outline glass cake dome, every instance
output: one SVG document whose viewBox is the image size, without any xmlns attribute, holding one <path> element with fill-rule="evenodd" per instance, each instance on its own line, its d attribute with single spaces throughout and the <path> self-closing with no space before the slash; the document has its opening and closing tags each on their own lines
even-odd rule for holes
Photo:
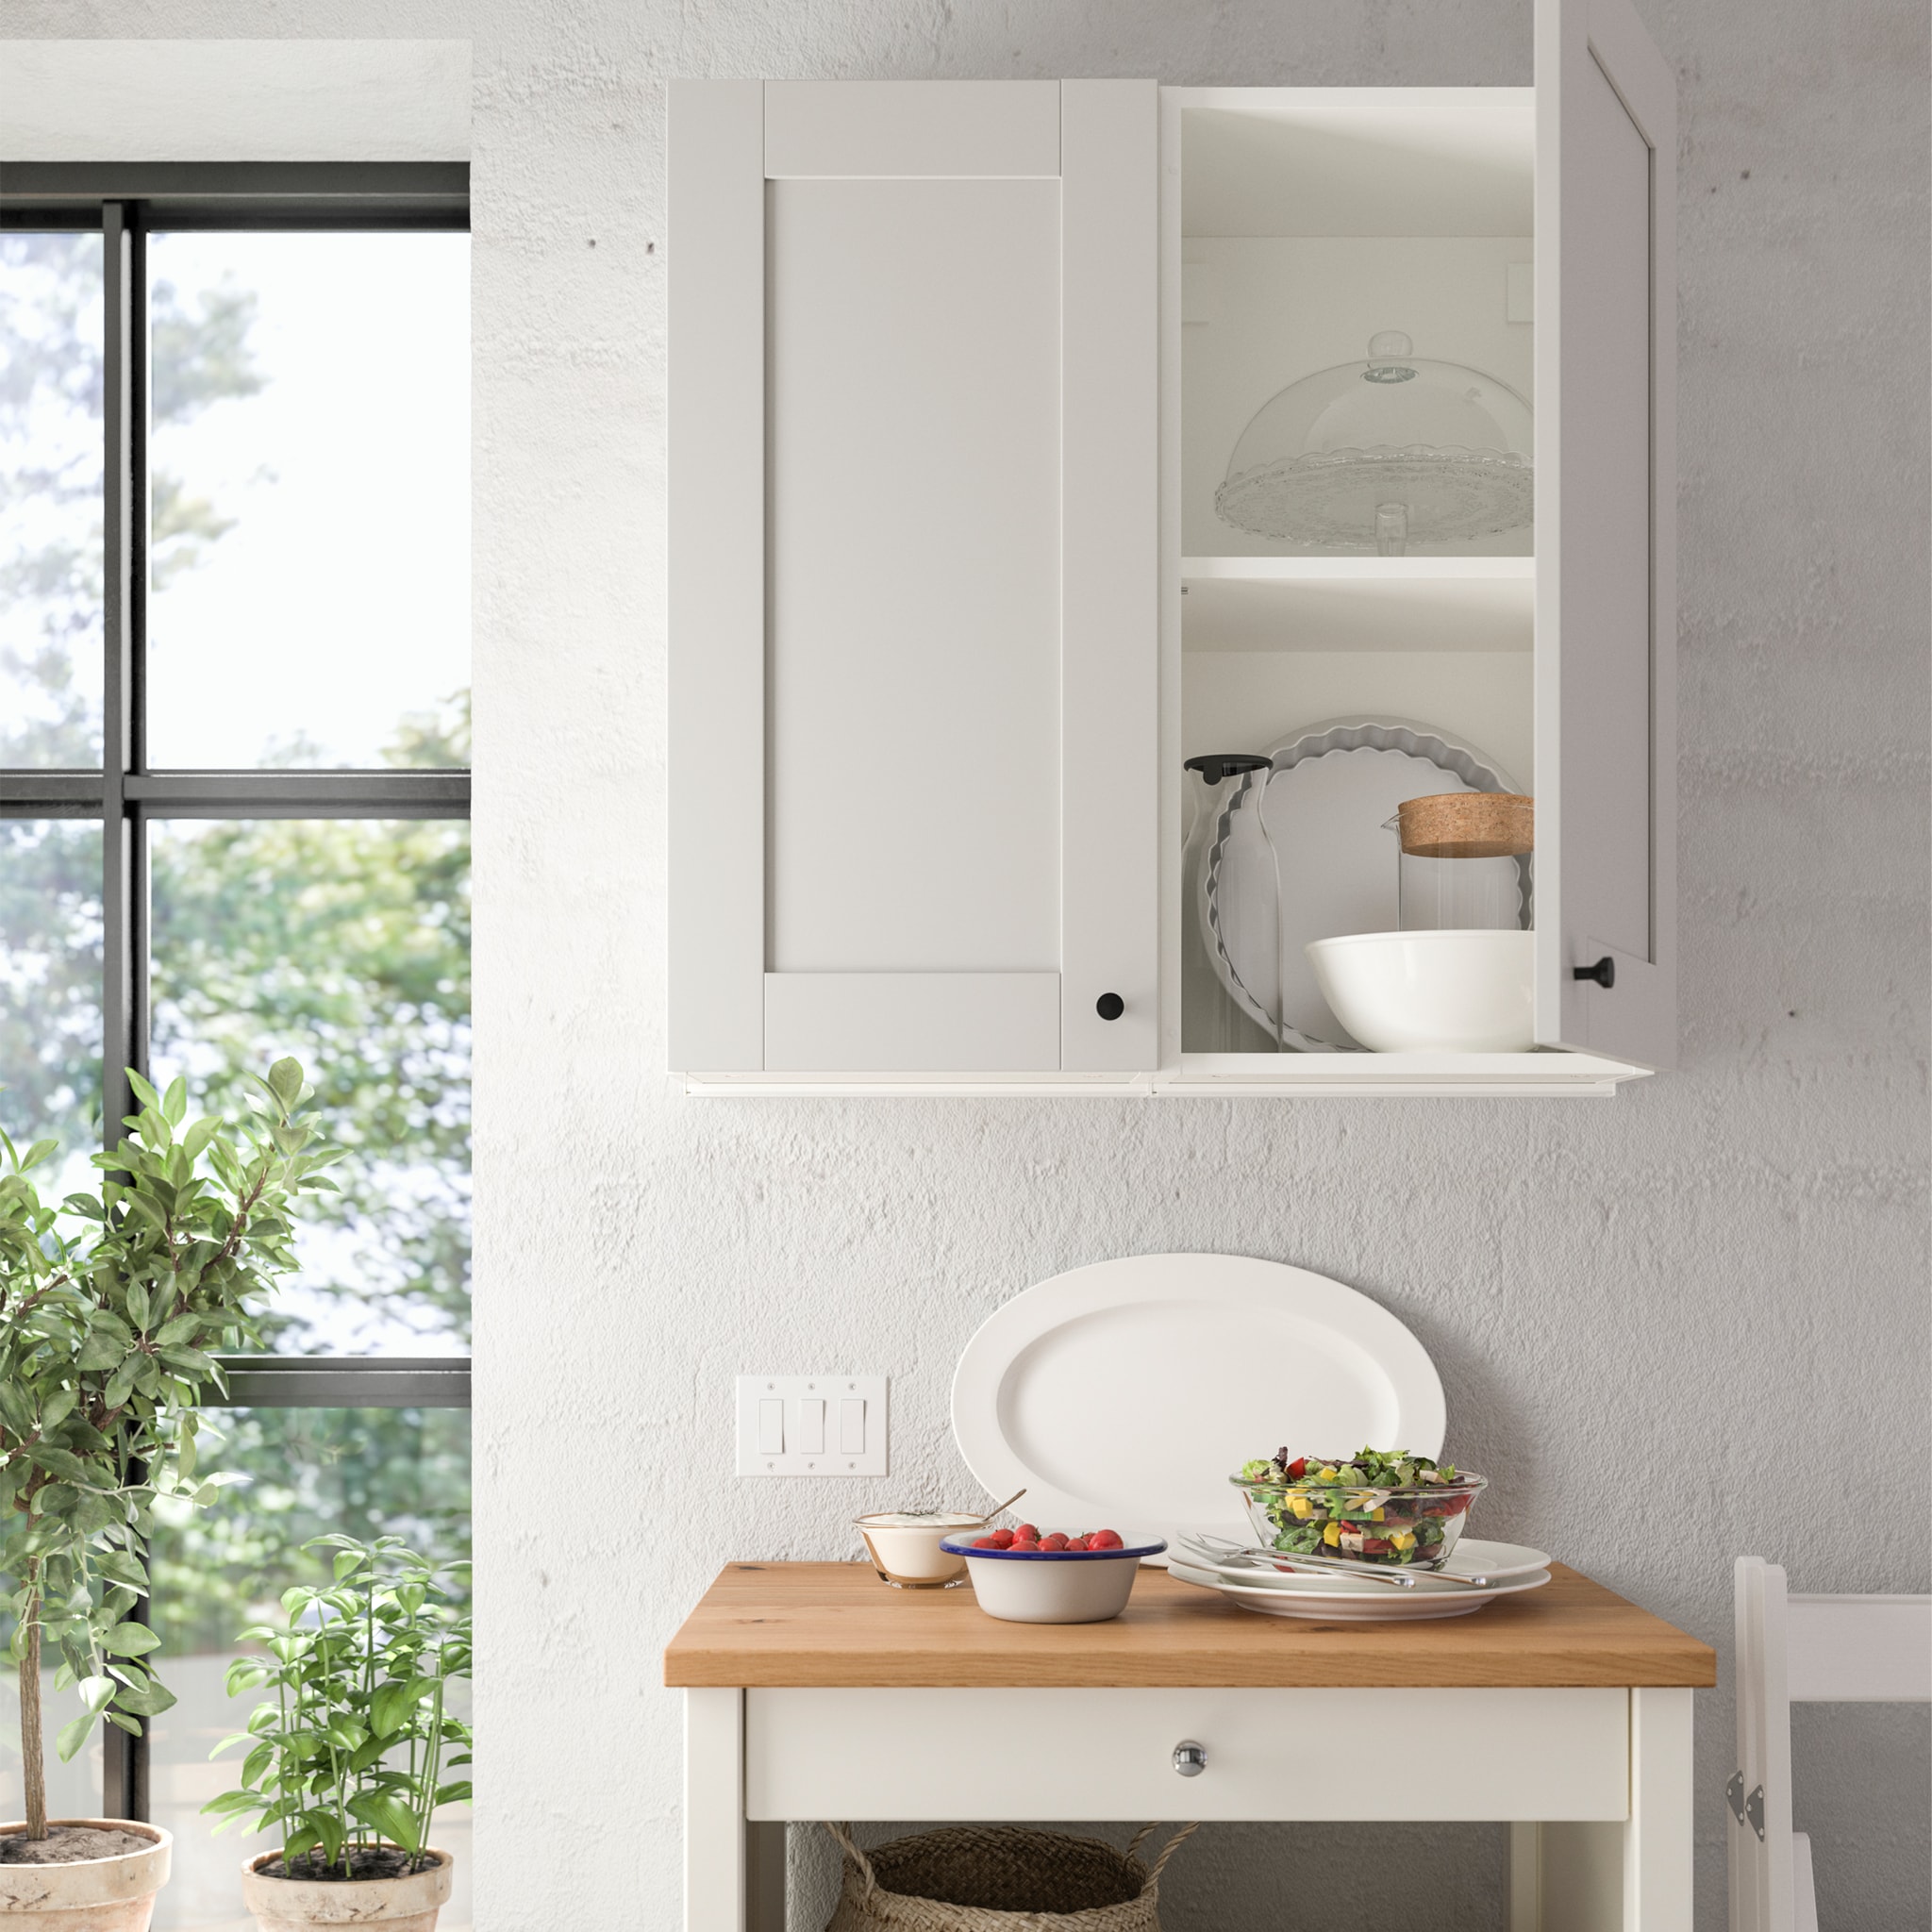
<svg viewBox="0 0 1932 1932">
<path fill-rule="evenodd" d="M 1499 379 L 1465 365 L 1416 358 L 1408 335 L 1391 331 L 1372 337 L 1367 359 L 1321 370 L 1283 389 L 1252 418 L 1237 444 L 1214 505 L 1224 522 L 1258 537 L 1331 548 L 1404 555 L 1408 545 L 1473 539 L 1522 527 L 1532 519 L 1532 410 L 1524 398 Z"/>
</svg>

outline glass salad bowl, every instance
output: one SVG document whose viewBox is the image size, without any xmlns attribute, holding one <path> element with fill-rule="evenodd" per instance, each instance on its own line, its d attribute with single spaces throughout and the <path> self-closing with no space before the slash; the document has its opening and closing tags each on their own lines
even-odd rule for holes
<svg viewBox="0 0 1932 1932">
<path fill-rule="evenodd" d="M 1352 1459 L 1330 1461 L 1307 1457 L 1250 1464 L 1229 1480 L 1242 1491 L 1257 1547 L 1371 1565 L 1441 1569 L 1466 1527 L 1472 1505 L 1488 1484 L 1483 1476 L 1417 1457 L 1361 1454 Z"/>
</svg>

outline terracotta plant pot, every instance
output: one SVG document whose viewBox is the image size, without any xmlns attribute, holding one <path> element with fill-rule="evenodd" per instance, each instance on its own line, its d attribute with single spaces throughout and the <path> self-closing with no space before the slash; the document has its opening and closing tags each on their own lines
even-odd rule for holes
<svg viewBox="0 0 1932 1932">
<path fill-rule="evenodd" d="M 453 1856 L 432 1847 L 426 1854 L 437 1862 L 422 1872 L 392 1878 L 336 1881 L 279 1878 L 263 1875 L 260 1869 L 281 1856 L 277 1850 L 262 1853 L 244 1863 L 242 1874 L 243 1902 L 263 1932 L 302 1932 L 302 1927 L 381 1925 L 385 1932 L 433 1932 L 441 1907 L 451 1896 Z"/>
<path fill-rule="evenodd" d="M 166 1829 L 148 1824 L 117 1819 L 66 1818 L 49 1821 L 51 1824 L 125 1831 L 150 1840 L 152 1849 L 70 1863 L 0 1865 L 0 1926 L 34 1932 L 148 1932 L 156 1897 L 170 1875 L 173 1837 Z M 24 1832 L 25 1823 L 0 1824 L 0 1837 Z"/>
</svg>

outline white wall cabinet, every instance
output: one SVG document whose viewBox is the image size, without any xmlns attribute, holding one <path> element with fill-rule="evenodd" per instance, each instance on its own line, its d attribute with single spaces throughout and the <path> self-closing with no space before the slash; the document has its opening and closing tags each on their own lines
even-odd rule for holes
<svg viewBox="0 0 1932 1932">
<path fill-rule="evenodd" d="M 1540 0 L 1534 90 L 1171 90 L 1147 82 L 675 82 L 671 128 L 671 1063 L 698 1091 L 1593 1092 L 1671 1061 L 1674 1044 L 1672 79 L 1624 0 Z M 1184 994 L 1183 758 L 1241 748 L 1338 714 L 1439 718 L 1491 748 L 1538 797 L 1536 1052 L 1506 1055 L 1283 1054 L 1258 1027 L 1204 1043 Z M 1523 529 L 1405 556 L 1338 555 L 1253 539 L 1215 520 L 1212 493 L 1242 422 L 1291 375 L 1347 359 L 1377 326 L 1412 328 L 1421 353 L 1473 362 L 1534 397 L 1535 508 Z M 1574 976 L 1610 958 L 1614 987 Z"/>
</svg>

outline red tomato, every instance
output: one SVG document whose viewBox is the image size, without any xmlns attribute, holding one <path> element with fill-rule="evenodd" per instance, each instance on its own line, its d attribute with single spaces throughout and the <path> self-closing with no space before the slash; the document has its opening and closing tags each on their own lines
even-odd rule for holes
<svg viewBox="0 0 1932 1932">
<path fill-rule="evenodd" d="M 1038 1527 L 1029 1524 L 1021 1524 L 1014 1531 L 1015 1541 L 1028 1541 L 1038 1543 L 1041 1534 Z"/>
<path fill-rule="evenodd" d="M 1289 1480 L 1298 1480 L 1306 1474 L 1307 1467 L 1307 1457 L 1298 1457 L 1287 1467 L 1286 1474 Z"/>
<path fill-rule="evenodd" d="M 1067 1546 L 1067 1539 L 1062 1533 L 1053 1533 L 1041 1539 L 1040 1542 L 1041 1550 L 1061 1550 Z"/>
<path fill-rule="evenodd" d="M 1015 1540 L 1014 1532 L 1004 1528 L 993 1530 L 988 1540 L 994 1548 L 1008 1548 Z"/>
<path fill-rule="evenodd" d="M 1034 1539 L 1024 1540 L 1016 1539 L 1010 1547 L 1013 1551 L 1029 1553 L 1038 1551 L 1040 1547 L 1038 1540 Z"/>
<path fill-rule="evenodd" d="M 1123 1539 L 1118 1533 L 1110 1529 L 1102 1529 L 1091 1533 L 1088 1539 L 1088 1546 L 1091 1549 L 1118 1549 L 1124 1547 Z"/>
</svg>

